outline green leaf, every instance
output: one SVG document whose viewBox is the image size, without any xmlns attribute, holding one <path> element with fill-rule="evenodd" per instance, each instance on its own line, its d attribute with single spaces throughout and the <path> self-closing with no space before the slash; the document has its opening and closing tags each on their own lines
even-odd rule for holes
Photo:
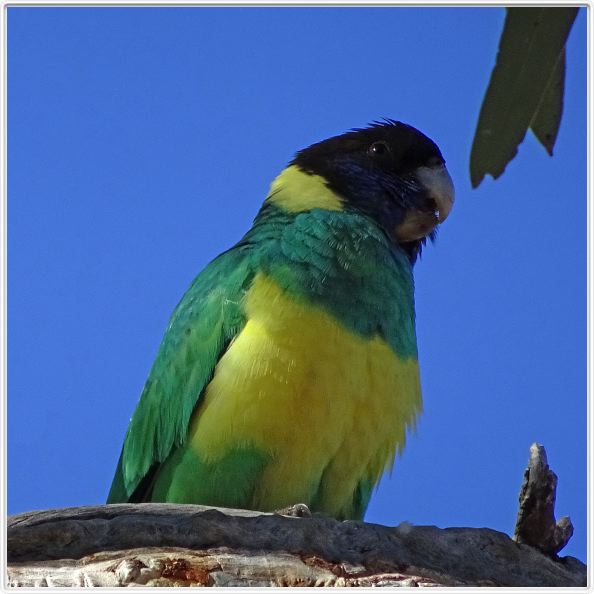
<svg viewBox="0 0 594 594">
<path fill-rule="evenodd" d="M 555 120 L 547 111 L 550 105 L 555 106 L 555 101 L 545 97 L 570 31 L 577 14 L 578 8 L 508 8 L 497 59 L 481 109 L 470 157 L 470 174 L 473 187 L 477 187 L 487 173 L 495 178 L 499 177 L 517 153 L 517 147 L 523 140 L 532 122 L 536 122 L 537 137 L 551 129 L 550 122 Z M 546 121 L 550 125 L 540 125 Z"/>
<path fill-rule="evenodd" d="M 563 108 L 564 89 L 566 62 L 565 50 L 562 50 L 561 55 L 555 68 L 537 111 L 530 125 L 531 129 L 537 138 L 551 156 L 560 126 Z"/>
</svg>

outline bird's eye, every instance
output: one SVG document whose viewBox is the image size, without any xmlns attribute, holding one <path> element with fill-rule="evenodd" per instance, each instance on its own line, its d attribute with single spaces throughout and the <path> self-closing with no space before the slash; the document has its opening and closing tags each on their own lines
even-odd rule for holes
<svg viewBox="0 0 594 594">
<path fill-rule="evenodd" d="M 383 141 L 375 142 L 369 147 L 368 152 L 371 156 L 383 156 L 388 155 L 390 151 L 389 147 L 387 143 Z"/>
<path fill-rule="evenodd" d="M 442 166 L 446 163 L 445 162 L 443 158 L 438 156 L 432 156 L 427 163 L 428 168 L 429 167 L 437 167 Z"/>
</svg>

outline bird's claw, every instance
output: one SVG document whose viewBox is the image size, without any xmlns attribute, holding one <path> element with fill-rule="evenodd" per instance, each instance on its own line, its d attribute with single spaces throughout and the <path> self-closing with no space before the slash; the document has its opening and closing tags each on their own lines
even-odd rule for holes
<svg viewBox="0 0 594 594">
<path fill-rule="evenodd" d="M 293 517 L 310 518 L 312 517 L 312 513 L 307 505 L 303 503 L 298 503 L 278 510 L 277 509 L 275 513 L 282 515 Z"/>
</svg>

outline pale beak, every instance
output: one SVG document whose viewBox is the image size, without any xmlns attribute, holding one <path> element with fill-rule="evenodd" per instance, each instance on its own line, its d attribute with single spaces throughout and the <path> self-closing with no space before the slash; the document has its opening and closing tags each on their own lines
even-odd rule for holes
<svg viewBox="0 0 594 594">
<path fill-rule="evenodd" d="M 435 201 L 436 207 L 435 215 L 439 223 L 442 223 L 448 216 L 453 206 L 455 195 L 454 186 L 451 178 L 444 164 L 433 167 L 419 167 L 416 171 L 416 177 L 424 186 L 427 190 L 430 197 Z"/>
<path fill-rule="evenodd" d="M 408 242 L 420 239 L 430 234 L 436 226 L 444 221 L 448 216 L 453 206 L 454 200 L 454 188 L 452 180 L 444 164 L 442 164 L 431 167 L 421 166 L 415 172 L 415 176 L 427 192 L 427 197 L 431 199 L 435 206 L 433 211 L 421 210 L 410 208 L 394 232 L 395 239 L 399 242 Z"/>
</svg>

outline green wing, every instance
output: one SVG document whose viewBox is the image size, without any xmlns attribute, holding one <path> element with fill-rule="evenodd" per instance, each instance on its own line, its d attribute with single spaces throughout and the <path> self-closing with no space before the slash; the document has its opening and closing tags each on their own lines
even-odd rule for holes
<svg viewBox="0 0 594 594">
<path fill-rule="evenodd" d="M 107 502 L 112 503 L 141 500 L 154 472 L 176 447 L 184 443 L 190 418 L 200 396 L 212 377 L 216 364 L 232 339 L 241 329 L 245 322 L 241 308 L 241 302 L 255 271 L 248 246 L 236 246 L 210 263 L 195 280 L 173 312 L 156 358 L 129 426 Z"/>
</svg>

